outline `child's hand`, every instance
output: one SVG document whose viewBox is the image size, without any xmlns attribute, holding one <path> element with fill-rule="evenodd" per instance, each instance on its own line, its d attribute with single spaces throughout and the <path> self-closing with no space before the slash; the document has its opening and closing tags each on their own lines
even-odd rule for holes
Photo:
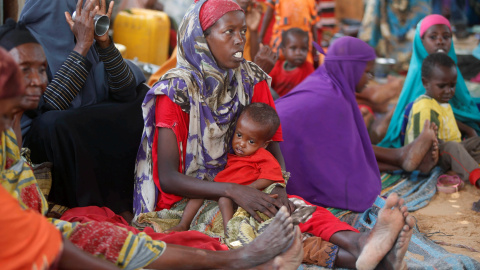
<svg viewBox="0 0 480 270">
<path fill-rule="evenodd" d="M 252 6 L 250 10 L 247 12 L 246 17 L 246 24 L 250 32 L 251 31 L 257 31 L 260 23 L 261 19 L 262 8 L 259 6 Z"/>
<path fill-rule="evenodd" d="M 269 73 L 270 73 L 274 66 L 278 58 L 278 55 L 272 51 L 270 47 L 266 45 L 260 44 L 260 48 L 258 52 L 255 56 L 253 62 L 259 66 L 262 70 L 268 74 Z"/>
</svg>

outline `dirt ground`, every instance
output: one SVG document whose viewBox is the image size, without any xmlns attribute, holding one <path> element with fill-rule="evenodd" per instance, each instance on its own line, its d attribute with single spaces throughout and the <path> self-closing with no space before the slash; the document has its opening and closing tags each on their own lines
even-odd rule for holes
<svg viewBox="0 0 480 270">
<path fill-rule="evenodd" d="M 449 194 L 441 193 L 437 193 L 429 204 L 429 205 L 411 214 L 416 217 L 418 226 L 421 232 L 427 235 L 448 251 L 454 253 L 463 254 L 480 261 L 480 213 L 473 211 L 472 206 L 473 203 L 480 200 L 480 191 L 467 183 L 464 188 L 457 193 Z"/>
</svg>

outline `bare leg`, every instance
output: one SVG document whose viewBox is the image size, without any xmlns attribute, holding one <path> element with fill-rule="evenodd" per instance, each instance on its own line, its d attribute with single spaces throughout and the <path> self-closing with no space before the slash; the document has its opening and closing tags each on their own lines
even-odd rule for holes
<svg viewBox="0 0 480 270">
<path fill-rule="evenodd" d="M 173 231 L 188 231 L 191 223 L 196 214 L 202 205 L 204 201 L 203 199 L 190 199 L 185 207 L 180 223 L 176 226 L 171 228 L 170 229 L 165 231 L 164 233 L 169 233 Z"/>
<path fill-rule="evenodd" d="M 425 155 L 432 152 L 431 147 L 436 140 L 435 132 L 428 119 L 427 121 L 426 119 L 422 133 L 411 143 L 401 148 L 384 148 L 372 145 L 378 163 L 401 168 L 406 171 L 412 171 L 418 168 L 422 163 L 422 168 L 425 170 L 429 170 L 435 166 L 436 162 L 431 159 L 424 160 Z"/>
<path fill-rule="evenodd" d="M 226 197 L 220 197 L 218 201 L 219 208 L 221 212 L 224 227 L 225 237 L 227 236 L 227 225 L 229 220 L 233 217 L 234 211 L 234 204 L 232 200 Z"/>
</svg>

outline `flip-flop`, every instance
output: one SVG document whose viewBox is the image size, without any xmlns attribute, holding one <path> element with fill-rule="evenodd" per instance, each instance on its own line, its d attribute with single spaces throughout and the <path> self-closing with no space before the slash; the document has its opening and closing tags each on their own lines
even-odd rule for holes
<svg viewBox="0 0 480 270">
<path fill-rule="evenodd" d="M 457 192 L 461 189 L 463 188 L 464 184 L 463 179 L 462 181 L 458 175 L 449 175 L 445 174 L 440 176 L 439 176 L 437 180 L 437 190 L 440 192 L 449 194 Z"/>
</svg>

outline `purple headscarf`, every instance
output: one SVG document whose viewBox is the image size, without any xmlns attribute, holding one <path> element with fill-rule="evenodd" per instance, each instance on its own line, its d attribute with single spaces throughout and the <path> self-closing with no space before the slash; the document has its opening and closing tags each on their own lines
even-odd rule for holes
<svg viewBox="0 0 480 270">
<path fill-rule="evenodd" d="M 311 203 L 325 207 L 332 207 L 362 212 L 369 208 L 381 191 L 381 183 L 379 171 L 366 127 L 355 99 L 355 88 L 365 71 L 367 62 L 376 59 L 375 51 L 364 42 L 359 39 L 350 37 L 344 37 L 339 39 L 331 45 L 325 58 L 325 63 L 290 92 L 276 102 L 276 108 L 281 120 L 284 141 L 280 144 L 286 164 L 287 170 L 291 172 L 291 177 L 287 187 L 288 194 L 300 196 Z"/>
</svg>

